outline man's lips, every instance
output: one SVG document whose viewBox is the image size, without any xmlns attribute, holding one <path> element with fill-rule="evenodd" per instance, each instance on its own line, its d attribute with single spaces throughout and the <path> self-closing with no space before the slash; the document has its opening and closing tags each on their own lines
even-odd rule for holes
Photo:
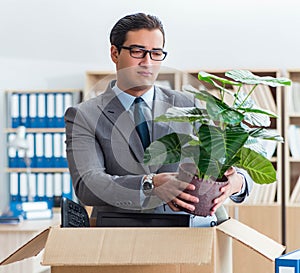
<svg viewBox="0 0 300 273">
<path fill-rule="evenodd" d="M 152 72 L 148 71 L 138 71 L 140 72 L 136 72 L 140 75 L 146 77 L 152 76 Z"/>
</svg>

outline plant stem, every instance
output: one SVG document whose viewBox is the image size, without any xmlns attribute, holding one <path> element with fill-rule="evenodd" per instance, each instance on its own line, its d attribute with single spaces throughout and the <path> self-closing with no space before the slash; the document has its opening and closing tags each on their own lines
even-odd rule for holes
<svg viewBox="0 0 300 273">
<path fill-rule="evenodd" d="M 224 102 L 224 95 L 225 93 L 223 89 L 220 89 L 220 94 L 222 102 Z M 225 90 L 225 85 L 223 82 L 223 87 Z"/>
<path fill-rule="evenodd" d="M 238 108 L 242 107 L 244 103 L 245 103 L 252 93 L 257 86 L 259 84 L 257 84 L 253 85 L 253 86 L 249 93 L 246 97 L 238 107 Z"/>
<path fill-rule="evenodd" d="M 242 85 L 240 85 L 235 95 L 235 99 L 234 99 L 232 107 L 233 106 L 234 106 L 238 97 L 238 95 L 241 89 Z"/>
</svg>

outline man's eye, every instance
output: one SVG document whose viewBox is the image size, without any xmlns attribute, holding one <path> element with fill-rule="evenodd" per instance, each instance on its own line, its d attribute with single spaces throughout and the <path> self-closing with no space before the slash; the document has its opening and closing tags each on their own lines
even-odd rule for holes
<svg viewBox="0 0 300 273">
<path fill-rule="evenodd" d="M 163 54 L 163 52 L 161 51 L 152 51 L 152 54 L 156 56 L 162 56 Z"/>
<path fill-rule="evenodd" d="M 143 54 L 143 50 L 141 49 L 131 49 L 131 52 L 134 54 Z"/>
</svg>

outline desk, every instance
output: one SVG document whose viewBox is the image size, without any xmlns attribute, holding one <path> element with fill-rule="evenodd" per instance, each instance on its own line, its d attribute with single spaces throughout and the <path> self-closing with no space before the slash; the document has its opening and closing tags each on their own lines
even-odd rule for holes
<svg viewBox="0 0 300 273">
<path fill-rule="evenodd" d="M 0 259 L 1 261 L 21 246 L 40 232 L 45 229 L 51 226 L 55 226 L 60 225 L 60 213 L 54 213 L 53 219 L 43 220 L 25 220 L 17 225 L 12 225 L 0 224 Z M 22 261 L 12 264 L 4 266 L 0 266 L 0 273 L 39 273 L 50 272 L 48 267 L 42 266 L 40 265 L 41 257 L 41 252 L 38 256 Z"/>
</svg>

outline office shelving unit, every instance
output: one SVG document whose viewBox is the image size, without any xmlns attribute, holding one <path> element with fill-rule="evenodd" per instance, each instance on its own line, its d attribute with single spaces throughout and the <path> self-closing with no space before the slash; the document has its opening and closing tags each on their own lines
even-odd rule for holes
<svg viewBox="0 0 300 273">
<path fill-rule="evenodd" d="M 285 170 L 285 189 L 286 211 L 286 238 L 287 252 L 299 249 L 300 245 L 299 229 L 300 225 L 298 220 L 300 212 L 300 158 L 300 84 L 300 69 L 289 69 L 286 76 L 292 80 L 292 86 L 285 88 L 285 112 L 284 116 L 285 126 L 285 139 L 284 154 L 285 162 L 284 166 Z"/>
<path fill-rule="evenodd" d="M 72 186 L 65 153 L 65 144 L 64 113 L 66 108 L 81 100 L 81 91 L 76 89 L 64 89 L 60 90 L 6 90 L 7 102 L 7 127 L 5 131 L 7 138 L 7 152 L 8 152 L 6 173 L 9 185 L 10 207 L 11 213 L 18 214 L 21 203 L 29 201 L 47 201 L 50 208 L 54 206 L 59 206 L 61 196 L 65 195 L 72 199 Z M 24 137 L 27 141 L 28 149 L 24 150 L 9 145 L 18 135 L 21 127 L 25 126 Z M 26 155 L 29 161 L 26 161 Z"/>
</svg>

